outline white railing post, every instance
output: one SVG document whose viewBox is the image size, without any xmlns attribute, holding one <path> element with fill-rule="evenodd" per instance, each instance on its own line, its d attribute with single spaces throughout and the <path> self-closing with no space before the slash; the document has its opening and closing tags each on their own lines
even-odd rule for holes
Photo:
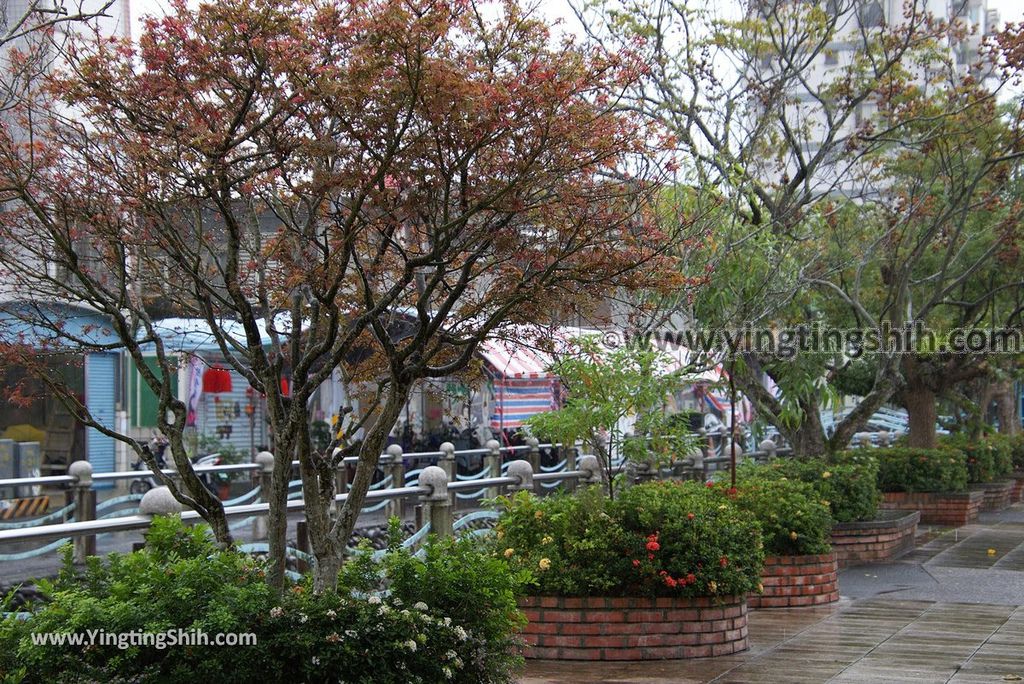
<svg viewBox="0 0 1024 684">
<path fill-rule="evenodd" d="M 93 467 L 88 461 L 80 460 L 72 463 L 66 472 L 76 480 L 71 486 L 74 493 L 75 509 L 75 521 L 90 521 L 96 519 L 96 493 L 92 488 L 93 481 L 92 477 Z M 96 537 L 92 535 L 75 537 L 73 541 L 73 561 L 77 564 L 84 564 L 87 556 L 96 555 Z"/>
<path fill-rule="evenodd" d="M 392 478 L 391 488 L 399 488 L 404 486 L 404 473 L 403 450 L 401 446 L 393 443 L 386 448 L 386 453 L 390 459 L 386 470 Z M 388 517 L 395 516 L 403 519 L 404 511 L 404 500 L 400 499 L 391 499 L 386 507 Z"/>
<path fill-rule="evenodd" d="M 275 457 L 272 452 L 266 451 L 258 452 L 253 461 L 260 466 L 258 473 L 259 483 L 261 488 L 262 498 L 266 501 L 270 501 L 270 492 L 272 484 Z M 259 540 L 266 539 L 268 534 L 268 526 L 267 517 L 262 515 L 254 516 L 252 532 L 254 540 Z"/>
<path fill-rule="evenodd" d="M 530 462 L 525 460 L 516 460 L 509 463 L 507 474 L 508 478 L 514 478 L 518 479 L 518 483 L 510 487 L 514 491 L 525 491 L 532 492 L 534 488 L 534 470 Z"/>
<path fill-rule="evenodd" d="M 489 451 L 485 458 L 485 467 L 487 471 L 486 477 L 491 478 L 497 478 L 501 476 L 501 457 L 500 444 L 496 439 L 491 439 L 486 442 L 485 446 Z M 487 489 L 486 498 L 494 498 L 497 494 L 497 489 L 492 487 Z"/>
<path fill-rule="evenodd" d="M 437 466 L 428 466 L 420 474 L 418 480 L 418 486 L 428 488 L 428 492 L 423 498 L 423 503 L 426 508 L 425 519 L 430 522 L 431 532 L 439 538 L 446 538 L 454 535 L 451 505 L 448 489 L 448 479 L 444 470 Z"/>
<path fill-rule="evenodd" d="M 453 443 L 449 442 L 444 442 L 439 446 L 439 450 L 443 454 L 439 457 L 438 466 L 443 469 L 448 477 L 449 481 L 454 481 L 457 470 L 455 459 L 455 447 Z"/>
</svg>

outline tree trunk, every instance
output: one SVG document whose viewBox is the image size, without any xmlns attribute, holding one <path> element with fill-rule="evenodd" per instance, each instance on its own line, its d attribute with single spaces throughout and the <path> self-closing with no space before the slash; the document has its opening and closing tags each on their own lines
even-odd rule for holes
<svg viewBox="0 0 1024 684">
<path fill-rule="evenodd" d="M 854 434 L 861 430 L 874 413 L 887 401 L 891 398 L 895 390 L 895 383 L 891 366 L 889 362 L 885 362 L 880 365 L 872 388 L 869 392 L 848 415 L 837 424 L 827 446 L 828 450 L 833 453 L 847 448 Z"/>
<path fill-rule="evenodd" d="M 309 528 L 310 542 L 317 560 L 317 570 L 313 580 L 318 592 L 336 589 L 338 571 L 346 548 L 354 529 L 388 435 L 397 421 L 408 398 L 411 384 L 392 385 L 379 417 L 366 432 L 358 454 L 359 461 L 346 498 L 330 531 L 325 535 L 318 529 Z"/>
<path fill-rule="evenodd" d="M 288 515 L 287 506 L 287 491 L 293 451 L 293 438 L 287 433 L 278 433 L 274 446 L 274 465 L 270 483 L 260 483 L 269 504 L 268 525 L 268 552 L 267 584 L 279 592 L 283 590 L 285 581 Z"/>
<path fill-rule="evenodd" d="M 994 397 L 997 407 L 997 415 L 999 422 L 999 433 L 1014 436 L 1020 432 L 1021 426 L 1018 405 L 1018 399 L 1015 395 L 1013 381 L 1009 380 L 1000 381 Z"/>
<path fill-rule="evenodd" d="M 908 439 L 908 445 L 917 448 L 934 448 L 936 444 L 937 396 L 931 389 L 920 384 L 907 385 L 902 394 L 902 402 L 908 413 L 909 432 Z"/>
<path fill-rule="evenodd" d="M 800 399 L 799 403 L 803 416 L 799 424 L 793 428 L 784 428 L 777 425 L 792 447 L 794 456 L 801 458 L 816 458 L 826 454 L 826 439 L 818 405 L 818 395 L 816 391 L 812 397 Z"/>
</svg>

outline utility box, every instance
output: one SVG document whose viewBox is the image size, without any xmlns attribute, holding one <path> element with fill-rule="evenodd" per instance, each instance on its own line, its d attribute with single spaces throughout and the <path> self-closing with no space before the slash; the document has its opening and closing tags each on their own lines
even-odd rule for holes
<svg viewBox="0 0 1024 684">
<path fill-rule="evenodd" d="M 41 445 L 37 442 L 16 442 L 15 447 L 15 460 L 18 470 L 17 477 L 24 478 L 39 477 L 41 465 Z M 39 485 L 33 486 L 24 486 L 20 488 L 19 496 L 33 496 L 39 494 Z"/>
<path fill-rule="evenodd" d="M 18 477 L 16 462 L 16 452 L 15 441 L 8 439 L 0 439 L 0 479 L 9 479 Z M 8 487 L 0 488 L 0 498 L 8 498 L 14 496 L 13 488 Z"/>
</svg>

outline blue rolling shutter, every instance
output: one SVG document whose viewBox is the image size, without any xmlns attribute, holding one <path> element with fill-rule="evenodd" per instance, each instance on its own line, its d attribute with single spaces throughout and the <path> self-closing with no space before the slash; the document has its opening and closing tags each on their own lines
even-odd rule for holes
<svg viewBox="0 0 1024 684">
<path fill-rule="evenodd" d="M 115 410 L 118 355 L 106 353 L 86 354 L 85 363 L 85 383 L 86 407 L 95 421 L 111 429 L 115 429 Z M 92 464 L 94 472 L 113 472 L 115 468 L 115 442 L 113 438 L 103 434 L 94 428 L 88 428 L 86 436 L 86 453 L 88 461 Z M 97 483 L 96 488 L 109 488 L 113 483 Z"/>
</svg>

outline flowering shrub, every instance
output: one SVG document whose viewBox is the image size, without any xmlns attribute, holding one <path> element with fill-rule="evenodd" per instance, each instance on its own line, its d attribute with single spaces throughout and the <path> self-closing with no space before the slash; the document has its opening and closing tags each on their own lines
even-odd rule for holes
<svg viewBox="0 0 1024 684">
<path fill-rule="evenodd" d="M 764 559 L 758 523 L 715 492 L 692 483 L 658 482 L 627 488 L 613 502 L 591 487 L 574 495 L 560 495 L 539 499 L 525 492 L 499 500 L 504 510 L 493 537 L 494 553 L 533 575 L 536 594 L 572 596 L 706 596 L 744 594 L 756 588 Z"/>
<path fill-rule="evenodd" d="M 879 459 L 879 473 L 878 478 L 879 488 L 885 492 L 960 492 L 966 490 L 968 481 L 968 471 L 967 460 L 963 452 L 952 448 L 923 449 L 907 447 L 877 448 L 872 453 Z"/>
<path fill-rule="evenodd" d="M 1014 469 L 1018 471 L 1024 470 L 1024 431 L 1010 438 L 1011 458 Z"/>
<path fill-rule="evenodd" d="M 431 547 L 423 561 L 395 549 L 380 564 L 363 557 L 343 573 L 340 591 L 314 595 L 307 581 L 289 588 L 284 596 L 275 596 L 263 580 L 261 562 L 241 553 L 217 550 L 203 527 L 185 528 L 179 521 L 157 518 L 144 551 L 92 560 L 85 576 L 75 577 L 68 568 L 58 583 L 44 586 L 51 600 L 26 621 L 0 620 L 0 681 L 23 666 L 31 681 L 74 682 L 116 681 L 127 682 L 357 682 L 374 683 L 509 682 L 518 660 L 513 635 L 523 621 L 514 603 L 520 577 L 503 561 L 481 553 L 468 542 L 444 542 Z M 54 646 L 33 644 L 31 632 L 163 632 L 180 630 L 255 635 L 257 645 L 172 647 Z M 372 570 L 374 582 L 386 584 L 391 591 L 383 597 L 354 590 L 355 579 Z M 425 587 L 411 586 L 423 578 L 433 583 Z"/>
<path fill-rule="evenodd" d="M 878 484 L 878 461 L 872 456 L 856 450 L 839 454 L 829 459 L 779 458 L 764 466 L 754 466 L 757 477 L 778 479 L 783 478 L 799 480 L 809 484 L 816 490 L 818 499 L 828 502 L 832 517 L 836 522 L 847 522 L 872 519 L 876 514 L 880 496 Z"/>
<path fill-rule="evenodd" d="M 962 434 L 953 434 L 942 437 L 942 445 L 958 449 L 964 453 L 967 459 L 968 479 L 969 483 L 983 483 L 996 481 L 1009 475 L 1013 470 L 1013 445 L 1009 437 L 997 434 L 985 435 L 975 441 Z"/>
<path fill-rule="evenodd" d="M 760 523 L 766 554 L 772 556 L 795 555 L 814 555 L 827 553 L 831 550 L 830 533 L 833 524 L 828 501 L 820 498 L 817 491 L 812 485 L 796 480 L 757 477 L 757 473 L 764 468 L 741 469 L 741 477 L 735 489 L 716 484 L 715 489 L 724 497 L 730 500 L 740 509 L 749 513 Z"/>
</svg>

